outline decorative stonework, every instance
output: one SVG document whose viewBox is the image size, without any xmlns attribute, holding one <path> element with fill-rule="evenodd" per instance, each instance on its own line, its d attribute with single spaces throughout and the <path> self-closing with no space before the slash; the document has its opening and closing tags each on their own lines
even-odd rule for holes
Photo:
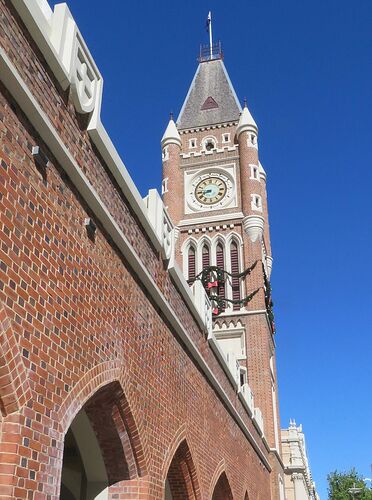
<svg viewBox="0 0 372 500">
<path fill-rule="evenodd" d="M 252 242 L 254 242 L 258 239 L 261 239 L 263 235 L 264 223 L 264 217 L 257 215 L 246 216 L 243 220 L 243 226 L 246 233 L 249 237 Z"/>
<path fill-rule="evenodd" d="M 202 150 L 198 152 L 197 151 L 188 153 L 180 153 L 181 158 L 185 159 L 206 156 L 212 154 L 212 152 Z M 214 148 L 213 153 L 223 153 L 228 152 L 237 151 L 239 147 L 236 143 L 235 145 L 229 146 L 223 146 L 220 148 Z"/>
<path fill-rule="evenodd" d="M 165 208 L 160 196 L 156 190 L 152 189 L 144 200 L 147 208 L 150 221 L 156 232 L 158 238 L 162 246 L 162 257 L 166 260 L 174 260 L 175 242 L 175 233 L 179 234 L 179 230 L 176 231 Z"/>
<path fill-rule="evenodd" d="M 93 112 L 96 107 L 100 111 L 102 92 L 102 87 L 103 81 L 100 73 L 79 31 L 71 13 L 66 4 L 57 4 L 47 21 L 50 25 L 49 32 L 49 40 L 59 57 L 60 63 L 68 75 L 68 79 L 71 86 L 72 98 L 77 111 L 84 114 Z"/>
<path fill-rule="evenodd" d="M 96 103 L 96 97 L 98 81 L 99 78 L 94 68 L 94 64 L 91 59 L 83 41 L 78 32 L 77 31 L 74 38 L 75 46 L 73 50 L 71 69 L 71 90 L 74 104 L 78 112 L 83 113 L 88 113 L 92 112 Z"/>
<path fill-rule="evenodd" d="M 285 487 L 288 500 L 294 500 L 298 499 L 305 500 L 319 500 L 316 490 L 315 484 L 312 478 L 306 449 L 305 440 L 301 425 L 297 426 L 295 421 L 291 419 L 290 426 L 286 429 L 282 429 L 281 433 L 282 451 L 282 456 L 285 468 Z"/>
<path fill-rule="evenodd" d="M 219 107 L 217 103 L 213 98 L 214 97 L 209 96 L 205 101 L 203 105 L 201 106 L 201 110 L 205 110 L 214 109 Z"/>
<path fill-rule="evenodd" d="M 216 167 L 208 167 L 201 170 L 186 170 L 184 173 L 184 208 L 185 214 L 198 213 L 202 212 L 209 213 L 218 210 L 228 208 L 234 208 L 237 206 L 236 189 L 236 174 L 235 163 L 222 165 Z M 226 187 L 226 194 L 219 202 L 212 205 L 207 205 L 203 203 L 197 198 L 195 190 L 197 186 L 201 181 L 210 178 L 217 178 L 221 180 Z"/>
<path fill-rule="evenodd" d="M 266 257 L 267 273 L 269 280 L 271 275 L 272 270 L 273 258 L 271 256 L 267 255 Z"/>
</svg>

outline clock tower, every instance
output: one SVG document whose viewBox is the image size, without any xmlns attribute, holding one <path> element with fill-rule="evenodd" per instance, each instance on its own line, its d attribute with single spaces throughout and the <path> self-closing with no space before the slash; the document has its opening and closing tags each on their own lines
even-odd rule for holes
<svg viewBox="0 0 372 500">
<path fill-rule="evenodd" d="M 213 321 L 213 334 L 228 364 L 238 366 L 238 384 L 250 388 L 256 405 L 262 411 L 264 435 L 270 449 L 272 471 L 272 499 L 282 498 L 283 470 L 280 454 L 280 435 L 275 356 L 275 341 L 269 282 L 272 265 L 266 190 L 266 174 L 259 157 L 258 127 L 245 102 L 242 108 L 224 65 L 220 45 L 200 55 L 199 64 L 176 122 L 171 118 L 161 141 L 163 169 L 162 191 L 164 203 L 177 229 L 177 246 L 176 255 L 185 277 L 191 283 L 207 266 L 217 266 L 223 270 L 225 279 L 218 281 L 214 291 L 221 299 L 221 306 Z M 244 276 L 237 276 L 249 269 L 253 269 Z M 251 300 L 243 301 L 248 296 Z"/>
</svg>

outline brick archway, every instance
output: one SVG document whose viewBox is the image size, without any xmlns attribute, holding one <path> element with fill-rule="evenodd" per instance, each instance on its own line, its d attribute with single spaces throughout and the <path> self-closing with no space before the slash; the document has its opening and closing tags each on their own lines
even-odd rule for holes
<svg viewBox="0 0 372 500">
<path fill-rule="evenodd" d="M 20 326 L 9 318 L 6 308 L 0 303 L 0 367 L 1 365 L 0 375 L 1 379 L 0 384 L 0 413 L 3 417 L 20 410 L 32 396 L 27 375 L 27 371 L 22 360 L 21 351 L 19 347 L 19 339 L 21 336 Z"/>
<path fill-rule="evenodd" d="M 225 472 L 221 472 L 223 473 L 220 475 L 216 484 L 213 491 L 212 500 L 233 500 L 233 496 L 231 488 Z"/>
<path fill-rule="evenodd" d="M 109 488 L 119 492 L 126 490 L 134 484 L 140 485 L 147 471 L 146 463 L 138 430 L 121 385 L 118 380 L 113 380 L 98 388 L 84 403 L 77 412 L 64 433 L 64 449 L 63 466 L 61 476 L 61 486 L 65 496 L 69 486 L 69 475 L 72 469 L 78 470 L 82 492 L 90 495 L 89 488 L 96 488 L 94 494 L 105 492 L 107 497 Z M 63 408 L 65 419 L 71 420 L 71 414 L 68 408 Z M 74 461 L 70 460 L 73 455 Z"/>
<path fill-rule="evenodd" d="M 165 500 L 197 500 L 201 499 L 201 496 L 197 473 L 188 444 L 185 438 L 180 444 L 173 456 L 167 472 L 165 488 Z"/>
</svg>

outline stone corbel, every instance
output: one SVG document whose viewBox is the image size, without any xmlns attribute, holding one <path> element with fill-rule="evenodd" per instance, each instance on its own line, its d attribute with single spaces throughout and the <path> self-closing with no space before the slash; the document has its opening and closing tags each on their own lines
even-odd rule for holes
<svg viewBox="0 0 372 500">
<path fill-rule="evenodd" d="M 271 273 L 272 272 L 273 258 L 271 256 L 267 255 L 266 258 L 267 271 L 268 279 L 270 279 Z"/>
<path fill-rule="evenodd" d="M 264 226 L 264 217 L 257 215 L 252 215 L 244 217 L 243 222 L 243 226 L 244 230 L 249 237 L 253 244 L 258 238 L 259 242 L 262 239 Z"/>
</svg>

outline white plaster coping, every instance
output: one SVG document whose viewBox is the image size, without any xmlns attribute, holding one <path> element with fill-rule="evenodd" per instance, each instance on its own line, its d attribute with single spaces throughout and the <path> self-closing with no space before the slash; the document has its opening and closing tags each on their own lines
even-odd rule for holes
<svg viewBox="0 0 372 500">
<path fill-rule="evenodd" d="M 226 361 L 226 358 L 218 342 L 213 333 L 208 337 L 208 342 L 215 355 L 233 387 L 237 392 L 238 388 L 238 384 Z"/>
<path fill-rule="evenodd" d="M 53 73 L 64 90 L 66 90 L 70 84 L 68 71 L 61 65 L 57 52 L 53 46 L 49 37 L 51 29 L 50 21 L 53 13 L 46 0 L 11 0 L 15 8 L 22 19 L 37 45 L 43 54 L 47 62 Z"/>
<path fill-rule="evenodd" d="M 279 452 L 277 449 L 278 448 L 270 448 L 269 446 L 268 450 L 271 453 L 275 455 L 279 463 L 284 470 L 286 467 L 284 464 Z M 265 436 L 263 438 L 264 443 L 266 441 L 267 443 Z"/>
<path fill-rule="evenodd" d="M 33 96 L 18 72 L 5 53 L 4 49 L 0 48 L 0 79 L 16 101 L 42 139 L 46 144 L 60 165 L 71 179 L 80 194 L 112 239 L 115 244 L 139 278 L 142 284 L 167 319 L 177 336 L 182 342 L 213 388 L 219 396 L 269 472 L 272 470 L 270 465 L 255 439 L 210 368 L 202 356 L 181 322 L 156 284 L 129 242 L 115 221 L 62 141 L 54 127 Z M 108 155 L 110 147 L 113 148 L 113 154 L 119 157 L 101 123 L 102 128 L 95 131 L 96 137 L 102 132 L 99 138 L 102 142 L 108 141 L 108 144 L 104 144 Z M 150 223 L 144 213 L 145 220 L 159 246 L 159 242 Z M 131 184 L 135 185 L 125 170 Z M 178 271 L 174 271 L 174 275 L 178 275 Z M 110 158 L 112 164 L 115 158 Z"/>
<path fill-rule="evenodd" d="M 254 409 L 252 421 L 261 436 L 261 438 L 264 434 L 264 430 L 262 413 L 260 409 L 257 407 L 254 408 Z"/>
<path fill-rule="evenodd" d="M 243 219 L 244 215 L 242 212 L 239 212 L 230 214 L 226 214 L 207 216 L 202 212 L 200 212 L 200 217 L 196 218 L 185 219 L 181 221 L 178 225 L 178 227 L 190 226 L 191 225 L 200 224 L 213 223 L 220 224 L 221 221 L 230 220 Z"/>
<path fill-rule="evenodd" d="M 242 401 L 243 405 L 250 416 L 253 417 L 254 407 L 254 399 L 253 394 L 249 385 L 247 383 L 242 386 L 239 389 L 238 395 L 240 400 Z"/>
</svg>

